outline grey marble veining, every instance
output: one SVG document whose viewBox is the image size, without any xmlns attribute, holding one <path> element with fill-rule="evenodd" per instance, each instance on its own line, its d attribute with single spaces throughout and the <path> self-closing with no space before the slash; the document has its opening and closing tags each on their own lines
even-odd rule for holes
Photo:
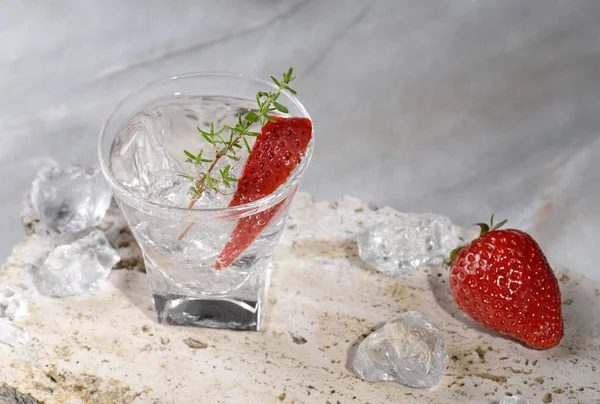
<svg viewBox="0 0 600 404">
<path fill-rule="evenodd" d="M 317 139 L 315 156 L 303 187 L 320 199 L 334 199 L 346 193 L 403 211 L 432 211 L 450 216 L 460 226 L 485 219 L 493 212 L 535 235 L 553 262 L 600 280 L 596 265 L 600 258 L 600 181 L 600 2 L 593 0 L 540 0 L 499 2 L 382 0 L 378 1 L 273 1 L 121 1 L 85 2 L 60 0 L 50 3 L 10 0 L 0 4 L 0 199 L 2 234 L 0 254 L 5 257 L 22 235 L 19 223 L 20 202 L 38 168 L 50 160 L 85 163 L 96 160 L 96 137 L 105 118 L 120 99 L 135 88 L 155 78 L 193 70 L 226 70 L 264 77 L 293 65 L 298 72 L 298 93 L 314 118 Z"/>
</svg>

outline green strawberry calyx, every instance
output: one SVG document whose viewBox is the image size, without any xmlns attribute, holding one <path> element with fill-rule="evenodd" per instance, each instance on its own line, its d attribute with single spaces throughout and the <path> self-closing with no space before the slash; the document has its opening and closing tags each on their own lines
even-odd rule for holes
<svg viewBox="0 0 600 404">
<path fill-rule="evenodd" d="M 483 222 L 474 224 L 473 226 L 480 226 L 480 233 L 477 238 L 481 237 L 486 234 L 492 231 L 497 230 L 503 226 L 507 221 L 506 219 L 494 225 L 494 215 L 492 215 L 489 224 Z M 466 244 L 458 247 L 451 251 L 450 255 L 448 260 L 445 260 L 445 264 L 449 267 L 460 251 L 465 247 L 469 246 L 471 243 Z"/>
</svg>

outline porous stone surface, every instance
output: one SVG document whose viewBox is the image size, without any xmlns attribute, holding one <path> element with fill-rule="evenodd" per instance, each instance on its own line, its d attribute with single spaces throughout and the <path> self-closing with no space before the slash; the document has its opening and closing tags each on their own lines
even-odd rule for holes
<svg viewBox="0 0 600 404">
<path fill-rule="evenodd" d="M 16 322 L 32 336 L 29 344 L 13 348 L 0 346 L 0 384 L 13 387 L 13 395 L 46 403 L 288 403 L 390 403 L 495 403 L 504 393 L 519 394 L 536 403 L 553 396 L 553 403 L 593 403 L 600 397 L 600 284 L 562 268 L 556 268 L 564 300 L 565 336 L 559 347 L 546 351 L 532 350 L 517 342 L 480 327 L 464 316 L 453 304 L 448 290 L 446 269 L 438 267 L 421 268 L 403 277 L 391 278 L 371 268 L 358 257 L 355 240 L 357 233 L 397 213 L 387 208 L 374 210 L 367 203 L 347 197 L 337 202 L 313 202 L 309 196 L 301 193 L 295 198 L 278 251 L 262 331 L 240 332 L 159 325 L 155 322 L 150 291 L 144 273 L 114 269 L 105 288 L 97 297 L 54 299 L 40 295 L 32 284 L 30 271 L 47 252 L 49 237 L 33 233 L 16 246 L 7 263 L 0 268 L 0 282 L 19 285 L 29 303 L 29 316 Z M 360 380 L 352 371 L 352 362 L 358 345 L 374 328 L 408 310 L 418 310 L 432 319 L 444 335 L 449 362 L 445 375 L 434 389 L 415 389 L 392 383 L 371 383 Z M 107 236 L 113 243 L 128 232 L 114 209 L 105 221 Z M 134 245 L 129 243 L 120 248 L 127 251 Z"/>
</svg>

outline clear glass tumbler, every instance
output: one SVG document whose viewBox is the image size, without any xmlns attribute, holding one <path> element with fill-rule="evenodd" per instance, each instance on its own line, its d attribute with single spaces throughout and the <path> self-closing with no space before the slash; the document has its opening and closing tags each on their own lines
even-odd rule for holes
<svg viewBox="0 0 600 404">
<path fill-rule="evenodd" d="M 285 184 L 279 187 L 273 194 L 248 204 L 233 207 L 205 200 L 188 210 L 186 206 L 189 199 L 177 190 L 190 186 L 173 181 L 170 174 L 183 165 L 182 149 L 200 147 L 202 140 L 195 127 L 208 122 L 224 123 L 256 105 L 256 92 L 274 89 L 273 84 L 263 80 L 225 73 L 193 73 L 156 81 L 140 88 L 122 100 L 104 124 L 99 141 L 99 154 L 102 170 L 112 188 L 115 197 L 143 253 L 158 319 L 161 323 L 244 330 L 259 330 L 261 313 L 269 284 L 273 255 L 283 227 L 288 208 L 311 158 L 314 140 L 310 143 L 304 156 Z M 216 260 L 239 221 L 249 217 L 257 222 L 271 214 L 276 211 L 262 232 L 233 264 L 221 270 L 214 270 Z M 293 95 L 283 92 L 278 100 L 289 108 L 289 116 L 310 118 L 304 107 Z M 164 200 L 155 198 L 157 194 L 166 195 Z M 183 229 L 190 229 L 180 240 Z"/>
</svg>

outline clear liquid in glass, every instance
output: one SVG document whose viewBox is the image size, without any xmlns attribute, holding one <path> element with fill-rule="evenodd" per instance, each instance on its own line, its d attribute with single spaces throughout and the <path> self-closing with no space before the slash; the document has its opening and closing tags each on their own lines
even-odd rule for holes
<svg viewBox="0 0 600 404">
<path fill-rule="evenodd" d="M 168 218 L 135 208 L 123 201 L 119 201 L 131 229 L 143 251 L 159 321 L 172 324 L 251 330 L 258 329 L 260 322 L 260 304 L 267 289 L 272 255 L 283 227 L 286 209 L 282 209 L 238 260 L 225 269 L 218 271 L 213 267 L 238 220 L 220 219 L 196 220 L 182 241 L 177 238 L 192 221 L 193 216 L 185 220 Z M 243 114 L 256 106 L 255 102 L 236 98 L 199 96 L 163 99 L 148 106 L 130 118 L 116 135 L 110 151 L 109 167 L 115 180 L 130 193 L 138 198 L 161 205 L 183 208 L 187 207 L 191 198 L 188 191 L 192 183 L 178 174 L 183 173 L 197 177 L 210 163 L 201 166 L 198 172 L 182 151 L 187 150 L 196 155 L 202 150 L 203 158 L 214 160 L 216 149 L 202 137 L 196 127 L 207 130 L 211 121 L 216 129 L 237 123 L 239 113 Z M 226 208 L 235 192 L 235 181 L 229 188 L 221 184 L 217 192 L 205 193 L 191 209 Z M 239 161 L 222 157 L 212 172 L 218 176 L 219 170 L 230 164 L 230 174 L 238 179 L 248 156 L 247 149 L 235 149 Z M 249 147 L 253 146 L 254 138 L 249 138 Z M 227 130 L 221 136 L 229 138 Z"/>
</svg>

